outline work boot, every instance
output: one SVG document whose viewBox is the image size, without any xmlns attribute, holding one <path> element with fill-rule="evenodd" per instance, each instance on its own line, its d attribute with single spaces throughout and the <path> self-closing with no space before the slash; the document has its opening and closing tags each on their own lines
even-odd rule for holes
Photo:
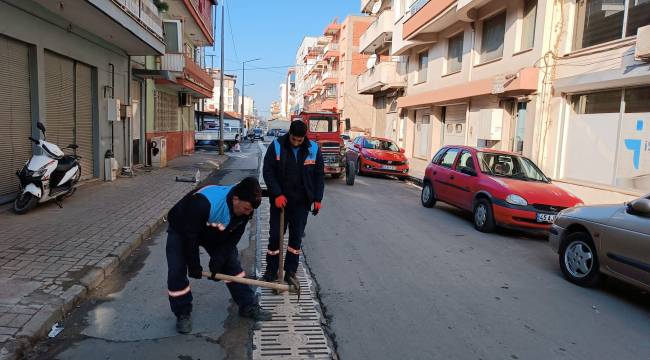
<svg viewBox="0 0 650 360">
<path fill-rule="evenodd" d="M 191 332 L 192 330 L 192 326 L 191 317 L 188 313 L 187 315 L 179 315 L 177 318 L 176 328 L 179 333 L 183 334 L 187 334 Z"/>
<path fill-rule="evenodd" d="M 297 286 L 299 283 L 298 279 L 295 272 L 285 272 L 284 277 L 284 281 L 288 284 L 293 284 Z"/>
<path fill-rule="evenodd" d="M 269 282 L 273 282 L 277 281 L 278 278 L 277 271 L 270 271 L 267 269 L 264 274 L 262 278 L 263 281 Z"/>
<path fill-rule="evenodd" d="M 253 304 L 240 309 L 239 314 L 243 317 L 250 318 L 256 321 L 268 321 L 272 319 L 272 315 L 270 312 L 263 309 L 257 304 Z"/>
</svg>

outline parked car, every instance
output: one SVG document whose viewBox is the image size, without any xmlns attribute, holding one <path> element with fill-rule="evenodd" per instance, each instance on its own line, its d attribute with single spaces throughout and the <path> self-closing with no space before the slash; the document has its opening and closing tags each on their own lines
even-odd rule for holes
<svg viewBox="0 0 650 360">
<path fill-rule="evenodd" d="M 404 150 L 395 144 L 392 140 L 383 138 L 376 137 L 358 136 L 354 140 L 347 148 L 346 153 L 346 160 L 355 164 L 356 174 L 361 175 L 373 173 L 378 174 L 392 175 L 404 180 L 408 176 L 409 170 L 409 165 L 408 160 L 404 154 Z"/>
<path fill-rule="evenodd" d="M 473 213 L 474 225 L 477 230 L 483 232 L 493 232 L 497 226 L 530 230 L 548 231 L 560 211 L 582 204 L 581 200 L 572 194 L 551 183 L 550 179 L 530 160 L 517 154 L 506 152 L 462 146 L 447 146 L 438 151 L 426 169 L 421 196 L 422 206 L 433 207 L 438 200 Z"/>
<path fill-rule="evenodd" d="M 567 280 L 581 286 L 594 286 L 599 282 L 602 273 L 650 291 L 650 194 L 628 204 L 591 206 L 573 208 L 560 212 L 550 231 L 549 244 L 559 255 L 559 264 L 562 272 Z"/>
</svg>

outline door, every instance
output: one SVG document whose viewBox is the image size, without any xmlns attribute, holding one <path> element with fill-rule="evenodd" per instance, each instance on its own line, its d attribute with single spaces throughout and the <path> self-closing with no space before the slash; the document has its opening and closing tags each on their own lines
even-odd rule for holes
<svg viewBox="0 0 650 360">
<path fill-rule="evenodd" d="M 78 144 L 78 149 L 74 152 L 81 157 L 80 163 L 82 172 L 82 179 L 92 178 L 94 173 L 93 110 L 92 69 L 86 65 L 50 52 L 45 52 L 45 87 L 46 91 L 45 102 L 45 125 L 47 129 L 47 139 L 62 148 L 66 147 L 71 144 Z"/>
<path fill-rule="evenodd" d="M 32 135 L 32 130 L 29 65 L 28 59 L 29 49 L 27 45 L 0 35 L 0 169 L 0 200 L 9 200 L 19 191 L 18 180 L 14 172 L 21 169 L 30 158 L 32 153 L 32 147 L 28 137 Z"/>
<path fill-rule="evenodd" d="M 527 106 L 527 102 L 517 102 L 517 109 L 515 117 L 515 121 L 512 133 L 513 133 L 512 146 L 511 150 L 516 153 L 523 154 L 524 144 L 526 118 Z"/>
<path fill-rule="evenodd" d="M 427 159 L 430 157 L 431 141 L 431 125 L 430 114 L 429 110 L 416 110 L 416 125 L 415 132 L 416 140 L 414 145 L 415 147 L 414 152 L 416 157 Z"/>
<path fill-rule="evenodd" d="M 607 267 L 612 271 L 631 279 L 634 279 L 650 286 L 650 216 L 631 213 L 624 205 L 610 220 L 609 227 L 603 227 L 603 243 L 604 254 L 607 258 Z"/>
<path fill-rule="evenodd" d="M 142 143 L 141 138 L 141 133 L 143 118 L 143 112 L 141 109 L 141 81 L 132 81 L 131 93 L 132 95 L 132 109 L 133 117 L 131 120 L 132 153 L 132 165 L 137 165 L 142 163 L 143 158 L 141 152 L 142 151 L 141 147 Z"/>
<path fill-rule="evenodd" d="M 450 178 L 450 191 L 454 199 L 454 203 L 461 208 L 468 210 L 472 210 L 472 205 L 474 193 L 475 185 L 478 179 L 476 174 L 477 170 L 474 159 L 470 151 L 466 150 L 463 150 L 454 169 Z"/>
<path fill-rule="evenodd" d="M 437 198 L 442 201 L 447 203 L 456 204 L 455 200 L 450 184 L 451 184 L 450 179 L 453 176 L 452 169 L 459 151 L 457 148 L 449 148 L 436 164 L 432 173 L 434 184 L 434 190 Z"/>
<path fill-rule="evenodd" d="M 466 123 L 466 104 L 461 105 L 457 105 L 445 107 L 443 135 L 443 146 L 450 145 L 465 145 Z"/>
</svg>

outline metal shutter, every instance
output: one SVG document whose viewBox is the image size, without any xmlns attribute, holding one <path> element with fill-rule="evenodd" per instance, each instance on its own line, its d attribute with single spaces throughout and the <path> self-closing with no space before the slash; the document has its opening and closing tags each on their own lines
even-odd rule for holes
<svg viewBox="0 0 650 360">
<path fill-rule="evenodd" d="M 79 147 L 76 154 L 82 157 L 80 161 L 82 172 L 82 178 L 88 179 L 93 177 L 94 169 L 93 137 L 92 96 L 92 68 L 82 63 L 75 63 L 75 77 L 76 113 L 75 142 Z"/>
<path fill-rule="evenodd" d="M 74 143 L 74 61 L 49 52 L 45 52 L 44 65 L 45 63 L 45 125 L 47 129 L 47 140 L 62 148 Z"/>
<path fill-rule="evenodd" d="M 31 157 L 31 142 L 27 139 L 31 134 L 31 121 L 30 78 L 28 60 L 28 48 L 25 44 L 0 36 L 0 167 L 0 197 L 16 193 L 19 188 L 15 171 L 23 167 L 25 162 Z"/>
</svg>

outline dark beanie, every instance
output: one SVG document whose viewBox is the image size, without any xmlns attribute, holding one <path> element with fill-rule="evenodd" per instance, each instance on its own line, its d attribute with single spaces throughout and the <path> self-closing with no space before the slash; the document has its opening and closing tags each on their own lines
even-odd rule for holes
<svg viewBox="0 0 650 360">
<path fill-rule="evenodd" d="M 253 177 L 247 177 L 234 186 L 233 191 L 233 195 L 238 197 L 240 200 L 248 202 L 256 209 L 260 206 L 261 202 L 262 191 L 257 179 Z"/>
<path fill-rule="evenodd" d="M 297 137 L 305 137 L 307 132 L 307 126 L 304 121 L 299 120 L 295 120 L 291 122 L 291 123 L 289 131 L 290 134 Z"/>
</svg>

